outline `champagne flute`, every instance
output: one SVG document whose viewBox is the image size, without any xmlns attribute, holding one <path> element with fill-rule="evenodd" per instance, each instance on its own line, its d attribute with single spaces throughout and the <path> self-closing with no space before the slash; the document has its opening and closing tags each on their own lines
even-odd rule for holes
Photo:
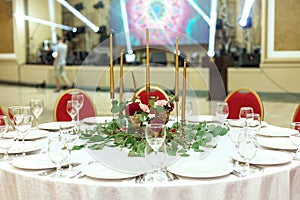
<svg viewBox="0 0 300 200">
<path fill-rule="evenodd" d="M 9 161 L 10 159 L 9 154 L 8 156 L 8 151 L 9 149 L 12 145 L 14 141 L 14 138 L 12 137 L 6 137 L 5 135 L 7 131 L 9 126 L 7 118 L 7 116 L 1 115 L 0 116 L 0 148 L 4 150 L 4 158 L 3 156 L 2 161 Z"/>
<path fill-rule="evenodd" d="M 60 135 L 68 151 L 69 158 L 70 160 L 69 164 L 68 171 L 71 172 L 73 171 L 71 162 L 72 156 L 71 152 L 76 143 L 79 139 L 80 135 L 80 130 L 75 127 L 77 126 L 70 126 L 68 125 L 64 126 L 64 124 L 61 124 L 60 127 Z"/>
<path fill-rule="evenodd" d="M 83 107 L 84 103 L 84 95 L 82 94 L 72 94 L 72 98 L 70 99 L 75 100 L 77 100 L 78 103 L 76 104 L 77 114 L 77 120 L 78 122 L 80 121 L 79 112 L 80 114 L 80 109 Z"/>
<path fill-rule="evenodd" d="M 229 108 L 228 103 L 224 102 L 218 102 L 216 108 L 216 115 L 219 120 L 222 124 L 224 123 L 229 114 Z"/>
<path fill-rule="evenodd" d="M 289 137 L 292 143 L 296 146 L 297 150 L 295 154 L 293 155 L 293 159 L 296 160 L 300 160 L 300 122 L 295 122 L 291 123 L 291 128 L 299 131 L 296 133 L 291 134 Z"/>
<path fill-rule="evenodd" d="M 160 155 L 159 151 L 161 147 L 166 145 L 163 145 L 166 137 L 166 126 L 163 124 L 156 124 L 152 123 L 154 124 L 148 124 L 146 125 L 145 134 L 147 143 L 146 146 L 149 145 L 150 148 L 145 148 L 146 152 L 145 153 L 148 157 L 152 154 L 156 159 L 159 159 L 161 155 Z M 160 182 L 165 180 L 165 176 L 164 172 L 162 175 L 161 165 L 155 165 L 155 169 L 154 169 L 153 173 L 149 173 L 148 180 L 154 182 Z"/>
<path fill-rule="evenodd" d="M 38 128 L 39 123 L 38 120 L 39 117 L 42 113 L 44 108 L 44 104 L 43 100 L 37 99 L 32 99 L 31 98 L 30 103 L 31 110 L 35 118 L 36 124 L 35 128 Z"/>
<path fill-rule="evenodd" d="M 67 112 L 70 116 L 72 120 L 72 123 L 75 123 L 75 117 L 77 114 L 77 107 L 76 109 L 78 102 L 77 100 L 68 100 L 67 103 L 66 108 Z"/>
<path fill-rule="evenodd" d="M 61 166 L 64 161 L 68 158 L 68 151 L 65 147 L 65 145 L 63 141 L 58 137 L 53 137 L 49 139 L 48 146 L 48 156 L 51 161 L 55 164 L 56 168 L 56 177 L 62 177 L 61 170 Z"/>
<path fill-rule="evenodd" d="M 250 173 L 250 166 L 249 164 L 251 160 L 255 157 L 257 150 L 257 144 L 253 138 L 249 135 L 245 135 L 241 141 L 238 147 L 238 152 L 241 157 L 245 162 L 244 175 L 246 175 Z"/>
<path fill-rule="evenodd" d="M 25 138 L 29 131 L 32 125 L 32 120 L 33 116 L 32 115 L 30 106 L 22 106 L 20 112 L 20 113 L 14 115 L 14 125 L 18 133 L 18 134 L 22 139 L 23 147 L 22 156 L 25 156 Z"/>
</svg>

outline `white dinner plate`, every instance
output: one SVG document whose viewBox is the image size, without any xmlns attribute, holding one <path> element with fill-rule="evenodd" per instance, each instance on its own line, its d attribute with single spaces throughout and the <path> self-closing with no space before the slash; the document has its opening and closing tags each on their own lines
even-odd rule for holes
<svg viewBox="0 0 300 200">
<path fill-rule="evenodd" d="M 23 145 L 22 141 L 17 141 L 19 142 L 14 142 L 13 144 L 8 151 L 9 154 L 15 154 L 22 153 L 24 148 L 24 152 L 29 152 L 36 151 L 42 148 L 42 144 L 44 144 L 40 141 L 25 141 L 25 145 L 23 147 Z M 0 153 L 4 153 L 3 150 L 0 150 Z"/>
<path fill-rule="evenodd" d="M 112 180 L 117 179 L 124 179 L 134 177 L 141 174 L 142 173 L 134 173 L 124 172 L 118 171 L 103 165 L 99 163 L 93 163 L 95 164 L 87 165 L 87 166 L 83 171 L 85 175 L 92 178 L 103 179 L 108 179 Z"/>
<path fill-rule="evenodd" d="M 49 132 L 48 132 L 44 130 L 30 130 L 28 134 L 25 136 L 25 140 L 33 140 L 42 138 L 48 136 Z M 19 134 L 15 131 L 10 131 L 12 132 L 8 132 L 3 136 L 6 138 L 11 138 L 16 136 Z M 18 139 L 20 140 L 23 138 L 19 136 Z"/>
<path fill-rule="evenodd" d="M 18 168 L 25 169 L 31 169 L 35 170 L 42 169 L 46 169 L 55 168 L 55 164 L 50 160 L 46 154 L 39 154 L 35 155 L 30 155 L 23 157 L 17 159 L 12 162 L 12 165 Z M 63 163 L 63 165 L 66 165 L 66 163 Z"/>
<path fill-rule="evenodd" d="M 223 176 L 231 173 L 233 169 L 233 167 L 231 163 L 227 162 L 220 162 L 208 160 L 199 160 L 184 158 L 182 158 L 175 163 L 167 168 L 170 172 L 180 176 L 188 177 L 193 178 L 210 178 Z"/>
<path fill-rule="evenodd" d="M 63 126 L 65 128 L 69 127 L 67 126 L 72 127 L 73 125 L 72 123 L 68 121 L 69 122 L 50 122 L 41 124 L 37 127 L 41 130 L 54 131 L 58 131 L 60 130 L 60 126 Z"/>
<path fill-rule="evenodd" d="M 95 117 L 90 117 L 83 119 L 83 123 L 92 125 L 95 124 L 104 124 L 108 122 L 112 121 L 113 117 L 111 116 L 97 116 Z"/>
<path fill-rule="evenodd" d="M 273 137 L 288 137 L 292 134 L 296 134 L 298 131 L 293 129 L 280 127 L 276 126 L 269 125 L 269 126 L 260 130 L 257 134 L 262 136 Z"/>
<path fill-rule="evenodd" d="M 256 154 L 254 158 L 250 161 L 251 164 L 260 165 L 275 165 L 284 164 L 288 163 L 292 161 L 292 157 L 290 153 L 275 151 L 258 149 Z M 240 161 L 244 162 L 245 161 L 241 159 Z"/>
<path fill-rule="evenodd" d="M 266 148 L 280 150 L 288 150 L 293 151 L 298 149 L 292 144 L 292 143 L 288 137 L 274 137 L 270 138 L 266 137 L 257 137 L 257 141 L 259 145 Z"/>
</svg>

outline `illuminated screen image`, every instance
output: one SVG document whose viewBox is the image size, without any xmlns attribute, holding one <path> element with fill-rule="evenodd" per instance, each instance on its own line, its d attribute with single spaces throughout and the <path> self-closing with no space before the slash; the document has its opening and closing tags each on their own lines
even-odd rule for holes
<svg viewBox="0 0 300 200">
<path fill-rule="evenodd" d="M 115 34 L 119 34 L 115 42 L 116 45 L 126 45 L 126 39 L 130 41 L 131 46 L 145 46 L 146 40 L 145 28 L 148 27 L 150 31 L 149 32 L 151 45 L 163 45 L 174 44 L 176 40 L 176 37 L 179 33 L 185 35 L 184 39 L 179 41 L 179 44 L 195 44 L 195 42 L 202 44 L 208 44 L 209 36 L 209 27 L 203 18 L 187 0 L 111 0 L 110 17 L 111 15 L 110 23 L 110 27 L 114 32 Z M 208 17 L 210 13 L 210 0 L 190 0 L 195 2 Z M 135 29 L 134 33 L 128 34 L 126 38 L 126 32 L 130 32 Z"/>
</svg>

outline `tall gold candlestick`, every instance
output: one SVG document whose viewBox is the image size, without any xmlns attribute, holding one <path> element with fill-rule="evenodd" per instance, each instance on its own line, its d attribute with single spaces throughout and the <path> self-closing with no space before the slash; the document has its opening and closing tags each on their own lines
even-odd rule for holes
<svg viewBox="0 0 300 200">
<path fill-rule="evenodd" d="M 112 34 L 110 34 L 110 98 L 113 99 L 114 99 L 114 76 L 113 61 L 113 47 Z"/>
<path fill-rule="evenodd" d="M 181 111 L 182 117 L 181 115 L 182 124 L 186 123 L 185 122 L 185 116 L 186 100 L 186 61 L 184 61 L 183 77 L 182 95 L 182 113 Z"/>
<path fill-rule="evenodd" d="M 150 65 L 149 61 L 150 63 L 149 48 L 149 31 L 147 27 L 146 29 L 146 93 L 149 94 L 150 94 Z"/>
<path fill-rule="evenodd" d="M 178 58 L 178 37 L 176 37 L 176 50 L 175 65 L 175 101 L 178 101 L 179 95 L 179 73 Z"/>
<path fill-rule="evenodd" d="M 120 88 L 119 101 L 122 102 L 123 100 L 123 50 L 121 51 L 120 60 Z"/>
</svg>

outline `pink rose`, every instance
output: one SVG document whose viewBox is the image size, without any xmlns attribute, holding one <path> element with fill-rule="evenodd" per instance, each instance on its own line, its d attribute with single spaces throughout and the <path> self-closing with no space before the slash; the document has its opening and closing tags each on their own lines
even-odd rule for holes
<svg viewBox="0 0 300 200">
<path fill-rule="evenodd" d="M 168 101 L 166 100 L 159 100 L 155 102 L 155 105 L 158 106 L 162 106 L 162 107 L 167 105 L 168 103 Z"/>
<path fill-rule="evenodd" d="M 139 105 L 141 110 L 143 110 L 143 111 L 148 113 L 150 110 L 148 106 L 144 104 L 140 103 Z"/>
</svg>

